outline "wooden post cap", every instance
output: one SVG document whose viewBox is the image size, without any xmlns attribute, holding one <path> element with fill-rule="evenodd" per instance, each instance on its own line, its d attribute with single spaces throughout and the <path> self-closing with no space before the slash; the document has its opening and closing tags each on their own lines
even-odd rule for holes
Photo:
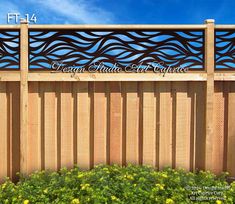
<svg viewBox="0 0 235 204">
<path fill-rule="evenodd" d="M 211 23 L 215 23 L 215 20 L 213 19 L 206 19 L 205 22 L 206 24 Z"/>
<path fill-rule="evenodd" d="M 28 24 L 28 21 L 25 19 L 21 18 L 20 20 L 20 24 Z"/>
</svg>

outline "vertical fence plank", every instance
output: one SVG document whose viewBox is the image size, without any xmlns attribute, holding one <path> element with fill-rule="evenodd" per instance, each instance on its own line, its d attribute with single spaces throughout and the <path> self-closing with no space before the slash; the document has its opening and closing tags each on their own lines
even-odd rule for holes
<svg viewBox="0 0 235 204">
<path fill-rule="evenodd" d="M 122 130 L 122 126 L 123 120 L 122 122 L 123 101 L 121 91 L 121 82 L 109 82 L 110 98 L 110 160 L 111 164 L 122 164 L 123 151 L 122 150 L 123 145 Z"/>
<path fill-rule="evenodd" d="M 188 86 L 187 82 L 174 82 L 173 85 L 176 91 L 176 119 L 175 124 L 176 122 L 175 129 L 176 127 L 175 134 L 176 132 L 175 145 L 176 145 L 175 150 L 175 166 L 178 167 L 184 168 L 187 170 L 191 169 L 190 168 L 190 110 L 191 110 L 190 106 L 190 102 L 188 98 L 187 87 Z"/>
<path fill-rule="evenodd" d="M 137 82 L 126 82 L 125 84 L 126 104 L 126 163 L 130 163 L 137 164 L 139 163 L 139 100 Z"/>
<path fill-rule="evenodd" d="M 58 151 L 57 142 L 58 138 L 57 135 L 57 99 L 55 91 L 55 82 L 51 83 L 52 82 L 43 82 L 41 86 L 42 91 L 44 94 L 44 146 L 44 156 L 45 154 L 44 163 L 45 169 L 56 170 L 57 170 L 58 166 L 58 161 L 57 163 L 58 158 L 57 155 Z"/>
<path fill-rule="evenodd" d="M 90 122 L 91 124 L 90 116 L 91 100 L 89 95 L 89 91 L 88 82 L 79 82 L 75 83 L 73 88 L 75 97 L 76 97 L 77 103 L 77 133 L 77 163 L 80 168 L 85 169 L 90 169 L 91 167 L 91 149 L 90 141 L 91 143 L 90 136 L 91 132 L 90 129 L 91 127 Z"/>
<path fill-rule="evenodd" d="M 214 135 L 213 132 L 213 119 L 214 109 L 213 105 L 214 95 L 214 20 L 206 20 L 206 23 L 207 27 L 205 33 L 205 68 L 207 72 L 207 76 L 206 95 L 206 116 L 205 114 L 206 120 L 206 161 L 205 159 L 206 165 L 206 169 L 210 171 L 213 167 L 213 154 L 215 150 L 213 150 Z"/>
<path fill-rule="evenodd" d="M 73 148 L 73 106 L 72 89 L 71 82 L 61 82 L 60 109 L 61 114 L 60 115 L 60 124 L 61 144 L 60 148 L 61 156 L 61 167 L 73 167 L 74 160 L 73 155 L 74 157 Z"/>
<path fill-rule="evenodd" d="M 28 146 L 31 144 L 28 144 L 28 25 L 26 21 L 22 21 L 21 23 L 20 34 L 20 63 L 21 77 L 20 94 L 21 92 L 20 99 L 20 153 L 20 170 L 23 174 L 28 172 L 28 166 L 27 162 L 28 162 L 27 158 Z"/>
<path fill-rule="evenodd" d="M 225 108 L 224 110 L 225 105 L 224 100 L 223 86 L 223 82 L 216 82 L 215 86 L 214 101 L 214 115 L 213 117 L 214 127 L 212 149 L 213 152 L 212 157 L 212 163 L 211 170 L 215 173 L 219 173 L 224 170 L 223 169 L 223 165 L 224 147 L 224 120 L 225 116 L 224 114 Z"/>
<path fill-rule="evenodd" d="M 9 168 L 10 173 L 9 175 L 12 180 L 16 182 L 17 178 L 16 173 L 20 171 L 20 130 L 20 84 L 17 82 L 9 82 L 7 85 L 8 102 L 9 120 L 8 118 L 9 126 L 9 154 L 10 170 Z"/>
<path fill-rule="evenodd" d="M 8 147 L 9 149 L 8 140 L 9 140 L 8 135 L 8 125 L 7 123 L 9 122 L 8 117 L 7 98 L 7 95 L 6 82 L 0 82 L 0 111 L 1 115 L 0 120 L 0 182 L 2 181 L 4 177 L 8 176 L 9 167 L 8 162 L 9 164 L 9 160 Z"/>
<path fill-rule="evenodd" d="M 230 174 L 231 176 L 235 176 L 235 156 L 234 152 L 235 142 L 235 127 L 234 123 L 235 119 L 235 82 L 229 82 L 230 84 L 230 90 L 228 96 L 228 131 L 227 150 L 227 170 Z"/>
<path fill-rule="evenodd" d="M 206 89 L 205 90 L 206 83 L 203 83 L 197 82 L 195 89 L 196 89 L 196 100 L 195 98 L 196 106 L 196 113 L 195 111 L 196 119 L 196 124 L 195 122 L 196 128 L 195 149 L 195 168 L 204 170 L 205 168 L 205 145 L 206 147 L 205 140 L 205 103 L 203 99 L 205 99 Z"/>
<path fill-rule="evenodd" d="M 28 169 L 29 173 L 30 173 L 36 170 L 40 170 L 42 165 L 41 164 L 41 101 L 39 95 L 39 82 L 33 82 L 29 84 L 29 121 L 28 125 L 29 131 L 28 129 L 29 134 L 28 143 L 30 144 L 28 148 L 28 158 L 27 156 L 28 162 Z"/>
<path fill-rule="evenodd" d="M 155 167 L 156 167 L 156 160 L 157 162 L 156 155 L 157 150 L 156 139 L 157 134 L 156 131 L 156 106 L 155 87 L 155 83 L 153 82 L 143 82 L 143 164 L 151 165 Z"/>
<path fill-rule="evenodd" d="M 95 82 L 94 85 L 94 165 L 96 165 L 107 162 L 107 106 L 106 87 L 106 83 L 104 82 Z"/>
<path fill-rule="evenodd" d="M 159 112 L 159 168 L 161 169 L 166 166 L 172 166 L 172 155 L 173 151 L 172 144 L 172 105 L 171 82 L 159 82 L 161 83 L 157 83 L 157 85 L 156 90 L 158 94 L 157 95 L 159 98 L 159 108 L 158 106 Z"/>
</svg>

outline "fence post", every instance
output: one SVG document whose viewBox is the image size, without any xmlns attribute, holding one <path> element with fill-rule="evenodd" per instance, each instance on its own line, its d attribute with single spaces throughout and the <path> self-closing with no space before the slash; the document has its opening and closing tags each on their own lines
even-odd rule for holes
<svg viewBox="0 0 235 204">
<path fill-rule="evenodd" d="M 27 142 L 28 136 L 28 23 L 24 20 L 22 20 L 20 26 L 20 172 L 24 174 L 27 173 L 27 150 L 28 146 Z"/>
<path fill-rule="evenodd" d="M 205 117 L 206 126 L 205 151 L 205 169 L 208 170 L 213 170 L 213 141 L 214 137 L 213 130 L 213 124 L 214 96 L 214 59 L 215 61 L 214 52 L 214 45 L 215 47 L 214 38 L 214 20 L 212 19 L 207 19 L 205 22 L 206 26 L 205 35 L 205 68 L 207 73 L 206 92 L 206 119 Z"/>
</svg>

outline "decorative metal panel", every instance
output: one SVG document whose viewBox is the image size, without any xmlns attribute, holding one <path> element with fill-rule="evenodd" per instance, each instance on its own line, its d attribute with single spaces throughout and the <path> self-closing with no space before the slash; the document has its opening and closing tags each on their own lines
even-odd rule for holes
<svg viewBox="0 0 235 204">
<path fill-rule="evenodd" d="M 29 55 L 30 65 L 30 69 L 51 69 L 51 64 L 55 61 L 61 62 L 66 65 L 73 66 L 77 68 L 87 67 L 95 63 L 101 62 L 107 66 L 111 67 L 115 64 L 120 67 L 125 67 L 131 64 L 145 66 L 151 63 L 158 63 L 164 67 L 186 67 L 199 70 L 204 68 L 204 30 L 128 30 L 83 30 L 85 31 L 77 30 L 30 30 L 29 35 L 30 51 Z"/>
<path fill-rule="evenodd" d="M 219 69 L 234 70 L 235 68 L 235 30 L 216 30 L 215 33 L 215 67 L 218 71 Z"/>
<path fill-rule="evenodd" d="M 19 43 L 20 39 L 19 35 L 19 31 L 12 31 L 0 30 L 0 70 L 11 69 L 19 69 L 19 64 L 20 48 Z"/>
</svg>

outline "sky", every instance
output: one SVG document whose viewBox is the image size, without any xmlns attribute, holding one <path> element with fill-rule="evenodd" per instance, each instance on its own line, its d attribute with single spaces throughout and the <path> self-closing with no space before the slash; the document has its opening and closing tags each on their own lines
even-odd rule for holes
<svg viewBox="0 0 235 204">
<path fill-rule="evenodd" d="M 235 0 L 0 0 L 0 24 L 8 24 L 7 20 L 7 13 L 19 13 L 21 18 L 25 18 L 25 14 L 29 14 L 30 18 L 34 13 L 37 19 L 36 23 L 39 24 L 203 24 L 205 19 L 215 19 L 215 24 L 234 24 L 235 20 Z M 10 20 L 9 24 L 14 24 L 14 20 Z"/>
</svg>

